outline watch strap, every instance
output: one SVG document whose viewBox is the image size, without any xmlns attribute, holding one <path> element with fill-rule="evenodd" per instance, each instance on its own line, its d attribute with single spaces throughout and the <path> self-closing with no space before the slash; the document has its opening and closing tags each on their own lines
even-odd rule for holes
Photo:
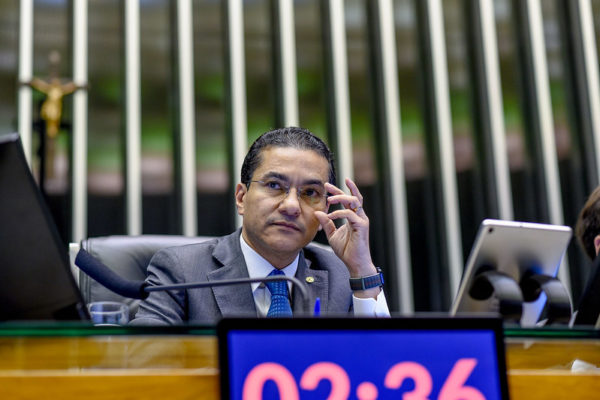
<svg viewBox="0 0 600 400">
<path fill-rule="evenodd" d="M 383 274 L 380 268 L 377 268 L 377 274 L 372 275 L 359 278 L 349 278 L 351 290 L 355 291 L 360 290 L 364 290 L 380 286 L 383 286 L 384 282 Z"/>
</svg>

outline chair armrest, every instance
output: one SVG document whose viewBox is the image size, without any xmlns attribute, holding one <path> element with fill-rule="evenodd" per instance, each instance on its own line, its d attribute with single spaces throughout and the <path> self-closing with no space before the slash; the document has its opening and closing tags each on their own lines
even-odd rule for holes
<svg viewBox="0 0 600 400">
<path fill-rule="evenodd" d="M 74 277 L 76 283 L 79 288 L 80 282 L 79 283 L 80 276 L 80 272 L 79 268 L 75 265 L 75 259 L 80 249 L 81 248 L 80 243 L 75 243 L 71 242 L 73 243 L 69 243 L 69 256 L 71 271 Z"/>
</svg>

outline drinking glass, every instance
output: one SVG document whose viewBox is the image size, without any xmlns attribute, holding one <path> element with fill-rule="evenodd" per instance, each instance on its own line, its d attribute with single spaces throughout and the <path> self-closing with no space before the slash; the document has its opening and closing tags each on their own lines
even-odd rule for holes
<svg viewBox="0 0 600 400">
<path fill-rule="evenodd" d="M 100 301 L 98 302 L 93 302 L 88 304 L 88 308 L 93 324 L 97 326 L 118 326 L 127 324 L 129 320 L 129 309 L 127 305 L 119 302 L 107 301 Z"/>
</svg>

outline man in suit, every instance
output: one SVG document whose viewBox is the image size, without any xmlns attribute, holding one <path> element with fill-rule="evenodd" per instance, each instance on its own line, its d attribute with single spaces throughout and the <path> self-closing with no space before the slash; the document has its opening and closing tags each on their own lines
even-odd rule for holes
<svg viewBox="0 0 600 400">
<path fill-rule="evenodd" d="M 369 246 L 369 220 L 362 207 L 363 198 L 354 182 L 346 178 L 349 195 L 335 185 L 335 171 L 332 154 L 324 142 L 305 129 L 291 127 L 266 132 L 254 142 L 245 158 L 241 172 L 241 182 L 236 185 L 235 194 L 237 211 L 243 218 L 242 228 L 232 234 L 203 243 L 171 248 L 158 252 L 149 264 L 147 281 L 152 285 L 219 280 L 249 277 L 262 277 L 280 273 L 297 278 L 306 284 L 309 294 L 309 304 L 313 307 L 318 297 L 322 314 L 390 315 L 382 289 L 382 273 L 372 262 Z M 165 292 L 154 292 L 140 306 L 133 324 L 151 324 L 188 322 L 213 323 L 226 316 L 289 316 L 302 314 L 302 300 L 291 285 L 256 284 L 228 286 Z M 310 243 L 322 228 L 333 252 Z M 329 212 L 329 205 L 340 204 L 339 209 Z M 346 219 L 340 227 L 336 227 L 334 220 Z"/>
</svg>

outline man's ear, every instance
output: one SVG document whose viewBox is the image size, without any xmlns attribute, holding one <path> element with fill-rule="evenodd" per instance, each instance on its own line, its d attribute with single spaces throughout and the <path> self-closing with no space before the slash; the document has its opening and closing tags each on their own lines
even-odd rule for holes
<svg viewBox="0 0 600 400">
<path fill-rule="evenodd" d="M 594 239 L 594 246 L 596 254 L 597 256 L 600 250 L 600 235 L 597 235 Z"/>
<path fill-rule="evenodd" d="M 244 204 L 245 196 L 247 192 L 247 186 L 242 183 L 238 183 L 235 188 L 235 195 L 236 205 L 237 211 L 239 215 L 244 215 Z"/>
</svg>

